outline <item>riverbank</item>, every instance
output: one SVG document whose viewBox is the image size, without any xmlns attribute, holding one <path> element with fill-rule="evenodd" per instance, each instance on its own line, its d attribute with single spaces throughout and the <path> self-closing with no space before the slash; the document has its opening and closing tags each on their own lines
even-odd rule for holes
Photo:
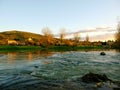
<svg viewBox="0 0 120 90">
<path fill-rule="evenodd" d="M 0 46 L 0 50 L 1 52 L 6 51 L 14 51 L 27 50 L 40 50 L 42 48 L 39 46 Z"/>
<path fill-rule="evenodd" d="M 1 52 L 4 51 L 14 51 L 27 50 L 35 50 L 48 51 L 71 51 L 84 50 L 98 50 L 101 49 L 99 50 L 105 49 L 109 49 L 102 46 L 50 46 L 46 47 L 38 46 L 0 46 L 0 50 Z"/>
<path fill-rule="evenodd" d="M 48 47 L 48 50 L 63 51 L 73 51 L 86 50 L 93 50 L 106 49 L 102 46 L 51 46 L 53 47 Z"/>
</svg>

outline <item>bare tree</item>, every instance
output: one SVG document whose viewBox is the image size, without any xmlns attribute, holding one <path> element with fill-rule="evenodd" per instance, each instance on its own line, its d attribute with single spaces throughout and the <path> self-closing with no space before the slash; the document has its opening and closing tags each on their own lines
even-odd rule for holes
<svg viewBox="0 0 120 90">
<path fill-rule="evenodd" d="M 118 47 L 120 50 L 120 22 L 118 22 L 117 28 L 117 32 L 115 36 L 116 42 L 117 49 Z"/>
<path fill-rule="evenodd" d="M 75 46 L 79 44 L 80 38 L 80 34 L 81 33 L 78 32 L 74 33 L 74 44 Z"/>
<path fill-rule="evenodd" d="M 86 42 L 89 42 L 89 37 L 87 33 L 86 38 Z"/>
<path fill-rule="evenodd" d="M 65 40 L 66 32 L 65 34 L 65 29 L 61 29 L 60 32 L 60 40 L 62 45 L 64 38 Z"/>
<path fill-rule="evenodd" d="M 42 29 L 42 34 L 43 32 L 44 36 L 48 36 L 52 34 L 51 30 L 47 27 Z"/>
<path fill-rule="evenodd" d="M 47 27 L 42 29 L 42 33 L 44 34 L 44 42 L 43 40 L 44 44 L 50 45 L 53 44 L 54 40 L 54 38 L 51 30 Z"/>
</svg>

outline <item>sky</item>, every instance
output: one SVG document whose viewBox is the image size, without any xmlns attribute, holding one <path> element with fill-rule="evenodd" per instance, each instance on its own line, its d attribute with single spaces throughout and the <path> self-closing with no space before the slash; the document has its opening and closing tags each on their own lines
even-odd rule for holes
<svg viewBox="0 0 120 90">
<path fill-rule="evenodd" d="M 49 27 L 53 34 L 59 34 L 61 29 L 65 28 L 66 33 L 79 32 L 81 31 L 81 36 L 84 37 L 88 33 L 92 40 L 96 38 L 96 40 L 100 40 L 113 39 L 113 35 L 116 31 L 116 26 L 118 18 L 119 16 L 120 18 L 120 0 L 0 0 L 0 32 L 4 31 L 15 30 L 24 31 L 41 34 L 42 29 L 46 27 Z M 107 27 L 109 27 L 109 31 L 108 29 Z"/>
</svg>

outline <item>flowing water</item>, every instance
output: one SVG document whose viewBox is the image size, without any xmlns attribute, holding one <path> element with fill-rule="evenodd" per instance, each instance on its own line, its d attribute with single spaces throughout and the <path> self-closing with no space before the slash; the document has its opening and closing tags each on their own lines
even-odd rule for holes
<svg viewBox="0 0 120 90">
<path fill-rule="evenodd" d="M 103 51 L 107 54 L 105 56 L 101 56 L 100 53 L 102 51 L 79 51 L 61 52 L 43 52 L 39 51 L 21 52 L 0 52 L 0 87 L 3 87 L 3 90 L 5 90 L 6 87 L 11 87 L 17 85 L 19 86 L 20 85 L 35 83 L 39 82 L 38 78 L 39 79 L 42 79 L 49 80 L 49 82 L 53 80 L 54 81 L 55 80 L 66 81 L 75 80 L 80 77 L 90 72 L 101 74 L 106 74 L 110 79 L 120 81 L 120 52 L 118 52 L 114 50 L 110 50 L 108 51 Z"/>
</svg>

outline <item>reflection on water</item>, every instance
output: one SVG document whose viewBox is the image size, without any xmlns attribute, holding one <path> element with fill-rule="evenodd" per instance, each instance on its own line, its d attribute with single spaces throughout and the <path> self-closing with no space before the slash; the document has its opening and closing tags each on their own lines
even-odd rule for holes
<svg viewBox="0 0 120 90">
<path fill-rule="evenodd" d="M 3 72 L 5 73 L 10 71 L 11 70 L 12 70 L 11 73 L 17 73 L 16 72 L 16 71 L 14 72 L 14 70 L 16 70 L 18 71 L 23 70 L 21 71 L 28 70 L 34 70 L 34 65 L 41 65 L 42 63 L 46 64 L 49 64 L 49 62 L 44 61 L 42 62 L 42 59 L 45 58 L 46 58 L 54 54 L 53 52 L 49 52 L 37 51 L 24 51 L 22 52 L 0 52 L 0 73 Z"/>
<path fill-rule="evenodd" d="M 13 63 L 17 60 L 26 60 L 30 61 L 38 59 L 42 57 L 47 57 L 53 55 L 53 54 L 54 53 L 50 52 L 45 51 L 47 52 L 39 51 L 30 51 L 26 52 L 0 52 L 0 61 L 1 63 L 4 59 L 4 63 L 5 61 L 9 63 Z M 5 56 L 4 57 L 4 58 L 1 57 Z"/>
<path fill-rule="evenodd" d="M 17 54 L 16 56 L 16 52 L 8 52 L 7 57 L 8 55 L 8 62 L 12 63 L 13 61 L 14 63 L 14 59 L 15 61 Z"/>
</svg>

